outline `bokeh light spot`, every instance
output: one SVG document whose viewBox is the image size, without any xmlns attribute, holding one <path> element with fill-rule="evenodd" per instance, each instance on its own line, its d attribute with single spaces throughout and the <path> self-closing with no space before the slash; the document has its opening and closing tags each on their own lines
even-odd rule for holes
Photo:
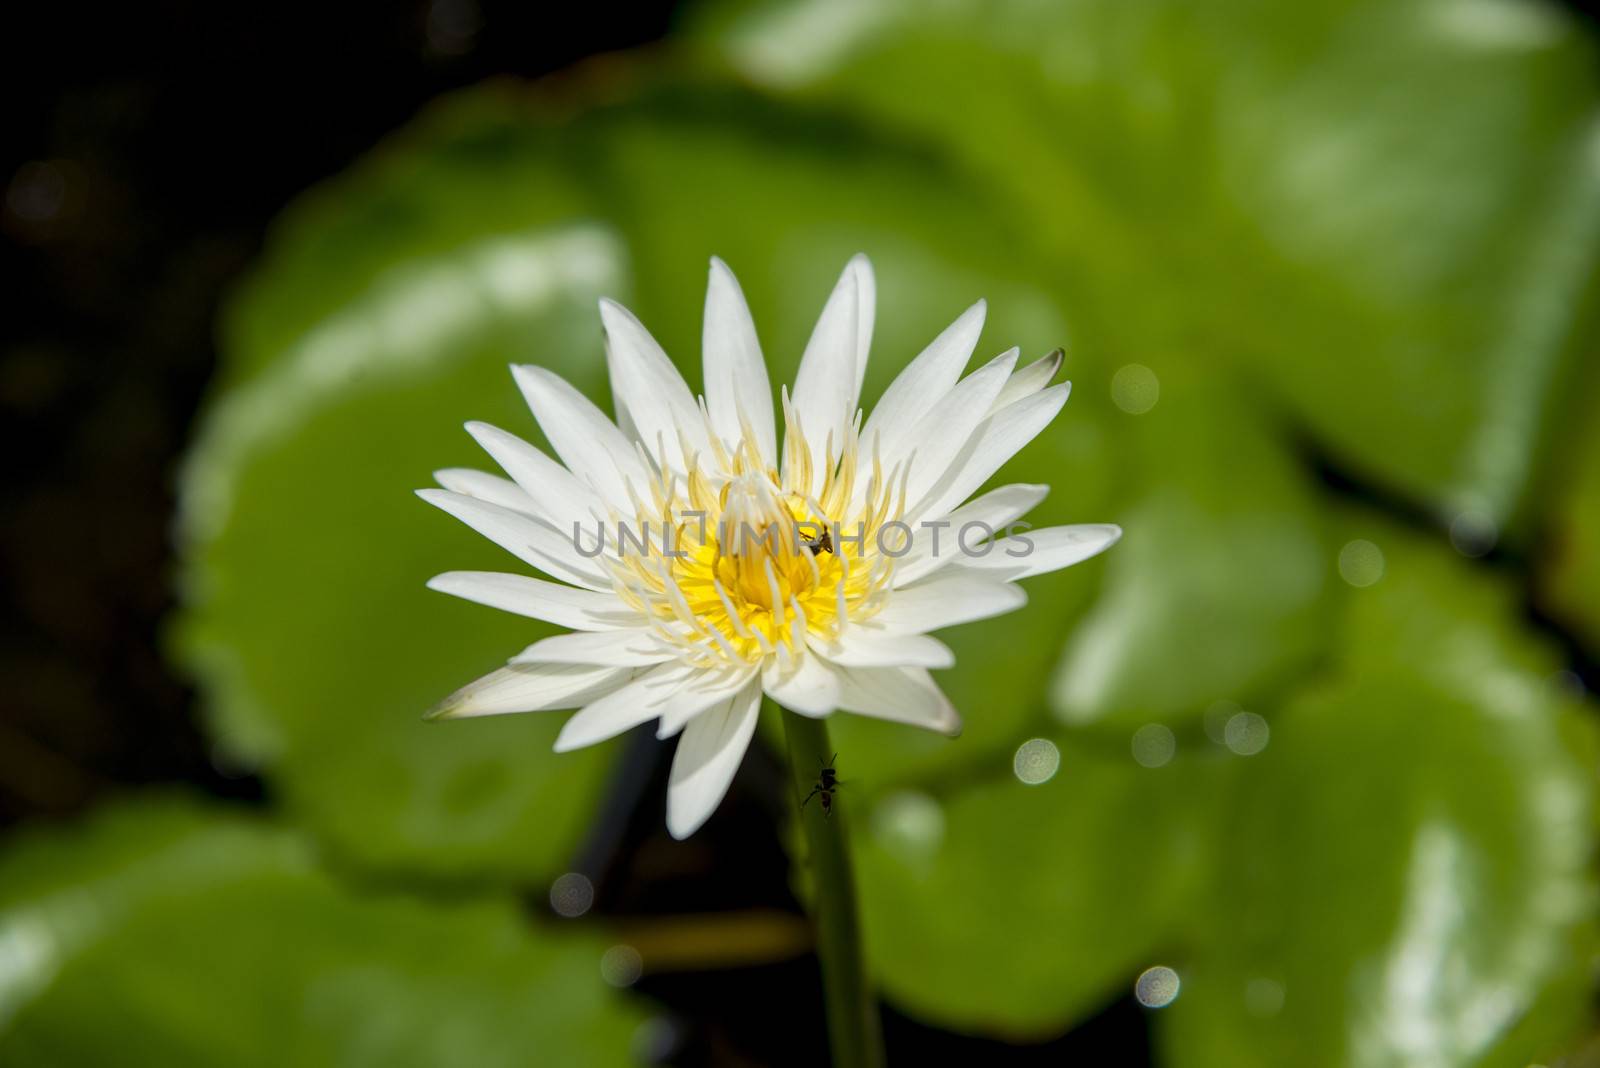
<svg viewBox="0 0 1600 1068">
<path fill-rule="evenodd" d="M 657 1065 L 669 1063 L 679 1052 L 683 1045 L 685 1036 L 683 1026 L 668 1016 L 658 1015 L 645 1019 L 635 1030 L 632 1041 L 633 1054 L 637 1062 L 644 1065 Z"/>
<path fill-rule="evenodd" d="M 550 905 L 556 913 L 567 918 L 575 918 L 583 915 L 591 908 L 594 898 L 594 889 L 590 880 L 580 873 L 570 872 L 560 876 L 553 881 L 549 893 Z"/>
<path fill-rule="evenodd" d="M 427 10 L 426 31 L 428 46 L 436 53 L 448 56 L 464 55 L 471 50 L 483 26 L 483 16 L 476 0 L 433 0 Z"/>
<path fill-rule="evenodd" d="M 1157 723 L 1150 723 L 1139 728 L 1133 735 L 1131 745 L 1132 755 L 1136 762 L 1147 768 L 1158 768 L 1168 763 L 1173 758 L 1176 748 L 1176 737 L 1168 726 Z"/>
<path fill-rule="evenodd" d="M 5 206 L 12 215 L 28 223 L 46 223 L 60 215 L 65 205 L 68 191 L 68 183 L 62 167 L 51 161 L 34 161 L 23 164 L 15 173 L 6 191 Z"/>
<path fill-rule="evenodd" d="M 1056 774 L 1060 764 L 1060 753 L 1056 745 L 1047 739 L 1035 738 L 1025 742 L 1017 749 L 1013 764 L 1015 776 L 1022 782 L 1029 785 L 1037 785 L 1046 782 Z"/>
<path fill-rule="evenodd" d="M 1225 730 L 1225 743 L 1230 750 L 1239 755 L 1253 755 L 1262 751 L 1267 745 L 1270 738 L 1270 726 L 1263 717 L 1253 712 L 1242 711 L 1229 718 Z"/>
<path fill-rule="evenodd" d="M 214 771 L 225 779 L 239 779 L 258 771 L 257 763 L 250 758 L 247 746 L 222 735 L 214 741 L 208 752 L 209 762 Z"/>
<path fill-rule="evenodd" d="M 1449 528 L 1449 537 L 1454 548 L 1462 555 L 1473 558 L 1481 557 L 1493 549 L 1498 539 L 1498 528 L 1493 519 L 1483 512 L 1472 510 L 1460 512 L 1452 521 Z"/>
<path fill-rule="evenodd" d="M 1138 1001 L 1147 1008 L 1161 1008 L 1170 1004 L 1178 995 L 1181 984 L 1179 977 L 1173 969 L 1165 966 L 1155 966 L 1145 970 L 1138 978 L 1135 985 L 1135 994 Z"/>
<path fill-rule="evenodd" d="M 642 957 L 634 947 L 626 944 L 619 944 L 608 948 L 602 956 L 600 967 L 602 976 L 607 983 L 617 987 L 629 987 L 641 977 L 643 970 Z"/>
<path fill-rule="evenodd" d="M 945 828 L 944 812 L 939 802 L 929 795 L 915 791 L 905 790 L 889 794 L 874 808 L 871 825 L 875 836 L 887 851 L 909 861 L 925 860 L 936 852 L 943 839 Z"/>
<path fill-rule="evenodd" d="M 1371 586 L 1381 579 L 1384 573 L 1385 561 L 1381 549 L 1373 542 L 1363 539 L 1356 539 L 1346 543 L 1340 551 L 1338 558 L 1339 575 L 1351 586 L 1362 588 Z"/>
<path fill-rule="evenodd" d="M 1111 397 L 1118 408 L 1130 414 L 1144 414 L 1153 408 L 1159 400 L 1160 384 L 1155 372 L 1148 367 L 1140 364 L 1129 364 L 1122 367 L 1114 374 L 1111 384 Z"/>
</svg>

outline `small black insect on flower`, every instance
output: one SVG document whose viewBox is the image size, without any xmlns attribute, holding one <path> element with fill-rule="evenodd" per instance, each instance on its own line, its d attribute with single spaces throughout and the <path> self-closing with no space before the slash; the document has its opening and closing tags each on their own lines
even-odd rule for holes
<svg viewBox="0 0 1600 1068">
<path fill-rule="evenodd" d="M 837 758 L 836 752 L 821 768 L 817 782 L 802 801 L 801 808 L 805 806 L 813 796 L 818 796 L 825 817 L 831 816 L 833 797 L 841 782 L 837 777 L 833 765 Z"/>
<path fill-rule="evenodd" d="M 821 528 L 819 533 L 814 537 L 804 539 L 801 543 L 814 557 L 822 552 L 832 553 L 834 551 L 830 531 L 824 526 L 817 524 Z"/>
</svg>

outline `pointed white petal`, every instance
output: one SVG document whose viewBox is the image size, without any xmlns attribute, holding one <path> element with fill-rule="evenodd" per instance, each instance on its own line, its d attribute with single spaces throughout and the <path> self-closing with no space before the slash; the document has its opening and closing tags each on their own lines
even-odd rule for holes
<svg viewBox="0 0 1600 1068">
<path fill-rule="evenodd" d="M 510 433 L 483 422 L 468 422 L 465 428 L 534 503 L 535 512 L 548 520 L 560 530 L 569 530 L 573 524 L 586 522 L 597 515 L 604 516 L 607 511 L 599 495 L 570 471 L 529 443 Z"/>
<path fill-rule="evenodd" d="M 961 732 L 961 717 L 924 668 L 839 668 L 841 680 L 840 708 L 853 713 L 916 726 L 953 736 Z"/>
<path fill-rule="evenodd" d="M 1049 487 L 1041 484 L 1012 484 L 997 488 L 976 498 L 940 519 L 928 518 L 914 527 L 911 549 L 896 564 L 891 584 L 897 588 L 908 585 L 933 573 L 946 565 L 963 559 L 963 545 L 975 550 L 996 534 L 1000 533 L 1042 501 L 1048 493 Z"/>
<path fill-rule="evenodd" d="M 562 378 L 543 368 L 531 365 L 515 365 L 512 372 L 542 430 L 560 458 L 573 473 L 597 491 L 604 500 L 630 515 L 633 509 L 626 487 L 629 480 L 642 493 L 648 476 L 629 440 L 597 407 Z"/>
<path fill-rule="evenodd" d="M 742 439 L 741 413 L 752 429 L 760 455 L 769 466 L 776 466 L 777 451 L 771 386 L 748 305 L 731 270 L 719 258 L 711 258 L 703 327 L 703 364 L 706 401 L 714 430 L 730 447 Z"/>
<path fill-rule="evenodd" d="M 512 659 L 512 663 L 558 663 L 597 664 L 618 667 L 633 667 L 657 664 L 678 657 L 677 651 L 661 641 L 652 630 L 643 628 L 620 630 L 576 632 L 552 636 L 533 643 Z"/>
<path fill-rule="evenodd" d="M 608 358 L 607 363 L 608 384 L 615 413 L 615 424 L 626 441 L 635 442 L 641 440 L 639 431 L 623 399 L 625 392 L 621 383 L 617 364 Z"/>
<path fill-rule="evenodd" d="M 540 510 L 536 502 L 517 484 L 507 479 L 489 473 L 467 468 L 451 468 L 434 472 L 435 479 L 444 489 L 529 515 L 540 515 Z"/>
<path fill-rule="evenodd" d="M 1004 580 L 948 567 L 918 583 L 896 590 L 880 612 L 872 618 L 872 623 L 893 634 L 923 633 L 1002 614 L 1020 608 L 1027 601 L 1026 592 Z"/>
<path fill-rule="evenodd" d="M 793 406 L 811 455 L 814 484 L 808 491 L 820 490 L 829 444 L 836 458 L 842 451 L 847 427 L 852 423 L 872 325 L 873 280 L 870 265 L 863 255 L 851 259 L 827 301 L 803 355 L 792 394 Z"/>
<path fill-rule="evenodd" d="M 992 400 L 1005 384 L 1018 357 L 1018 350 L 1013 348 L 970 375 L 936 402 L 904 437 L 894 452 L 880 452 L 885 470 L 904 462 L 911 464 L 906 485 L 907 502 L 919 501 L 939 482 L 983 418 Z"/>
<path fill-rule="evenodd" d="M 686 437 L 694 449 L 706 448 L 705 421 L 684 379 L 659 345 L 635 316 L 617 303 L 602 298 L 599 309 L 605 331 L 608 363 L 619 406 L 625 407 L 648 454 L 656 457 L 664 446 L 668 458 L 682 470 L 686 467 L 680 442 Z"/>
<path fill-rule="evenodd" d="M 860 404 L 860 398 L 869 359 L 871 341 L 874 333 L 876 300 L 875 275 L 870 261 L 865 254 L 856 254 L 847 269 L 855 269 L 859 293 L 855 366 L 855 377 L 848 407 L 847 423 L 852 420 Z"/>
<path fill-rule="evenodd" d="M 428 588 L 481 604 L 577 630 L 612 630 L 640 626 L 639 614 L 612 594 L 576 588 L 521 575 L 475 571 L 453 571 L 436 576 L 427 583 Z"/>
<path fill-rule="evenodd" d="M 762 683 L 764 691 L 783 707 L 800 714 L 818 717 L 829 715 L 837 706 L 839 686 L 838 673 L 825 661 L 807 649 L 794 656 L 782 655 L 767 664 L 763 672 Z"/>
<path fill-rule="evenodd" d="M 688 723 L 678 744 L 670 773 L 667 810 L 667 826 L 674 838 L 684 839 L 702 826 L 723 799 L 746 752 L 759 718 L 761 690 L 759 683 L 752 680 L 735 694 L 702 712 Z"/>
<path fill-rule="evenodd" d="M 963 447 L 939 483 L 923 500 L 913 504 L 907 513 L 915 520 L 944 514 L 962 503 L 1018 451 L 1032 440 L 1059 412 L 1067 399 L 1070 382 L 1048 388 L 1013 404 L 984 420 Z"/>
<path fill-rule="evenodd" d="M 861 439 L 865 447 L 865 455 L 871 456 L 874 433 L 878 436 L 880 450 L 896 449 L 898 441 L 935 403 L 955 386 L 975 347 L 986 316 L 986 303 L 980 300 L 958 318 L 905 367 L 886 390 L 864 425 Z"/>
<path fill-rule="evenodd" d="M 983 570 L 1005 574 L 1007 580 L 1026 578 L 1062 569 L 1094 556 L 1116 543 L 1121 537 L 1121 528 L 1111 524 L 1081 524 L 1037 529 L 995 540 L 989 553 L 982 556 L 963 557 L 958 563 L 959 568 Z"/>
<path fill-rule="evenodd" d="M 580 707 L 624 685 L 634 674 L 633 669 L 618 669 L 600 665 L 511 665 L 489 673 L 451 694 L 426 714 L 426 719 L 448 719 Z"/>
<path fill-rule="evenodd" d="M 1047 387 L 1064 362 L 1064 351 L 1057 349 L 1046 356 L 1015 372 L 992 403 L 986 414 L 990 415 Z"/>
<path fill-rule="evenodd" d="M 534 567 L 558 579 L 593 590 L 611 590 L 611 582 L 592 561 L 581 556 L 569 534 L 563 534 L 542 520 L 483 500 L 444 490 L 426 489 L 417 491 L 418 496 L 460 520 L 482 535 Z"/>
<path fill-rule="evenodd" d="M 914 633 L 892 633 L 863 626 L 852 625 L 845 629 L 836 642 L 824 645 L 820 644 L 814 649 L 834 665 L 853 667 L 912 667 L 945 668 L 955 665 L 954 655 L 944 643 L 926 634 Z"/>
<path fill-rule="evenodd" d="M 564 724 L 554 744 L 555 752 L 565 752 L 605 740 L 655 718 L 665 703 L 698 675 L 699 670 L 674 660 L 638 674 L 624 685 L 587 704 Z"/>
<path fill-rule="evenodd" d="M 657 733 L 658 738 L 668 738 L 683 730 L 686 724 L 717 702 L 725 700 L 743 689 L 757 672 L 754 664 L 740 664 L 720 672 L 705 671 L 662 705 Z"/>
</svg>

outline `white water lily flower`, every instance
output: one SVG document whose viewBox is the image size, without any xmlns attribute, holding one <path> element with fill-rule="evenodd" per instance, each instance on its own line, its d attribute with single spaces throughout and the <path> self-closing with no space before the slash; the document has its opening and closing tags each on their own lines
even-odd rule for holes
<svg viewBox="0 0 1600 1068">
<path fill-rule="evenodd" d="M 431 579 L 430 588 L 571 629 L 534 643 L 503 667 L 449 696 L 430 716 L 438 718 L 577 708 L 555 741 L 557 752 L 590 745 L 652 720 L 663 738 L 681 733 L 670 775 L 667 826 L 680 839 L 698 829 L 722 799 L 753 735 L 763 692 L 793 712 L 820 718 L 838 709 L 955 734 L 961 721 L 928 672 L 954 663 L 950 649 L 926 632 L 1007 612 L 1026 602 L 1015 580 L 1076 564 L 1115 543 L 1121 531 L 1112 525 L 1065 526 L 997 537 L 1046 495 L 1045 485 L 1009 485 L 966 499 L 1052 420 L 1067 398 L 1069 384 L 1050 385 L 1061 361 L 1059 351 L 1018 371 L 1014 348 L 962 378 L 984 321 L 983 301 L 966 311 L 897 376 L 863 426 L 858 408 L 875 311 L 874 276 L 865 256 L 856 256 L 836 283 L 804 352 L 794 390 L 781 398 L 784 431 L 780 453 L 769 381 L 748 307 L 731 271 L 712 259 L 703 330 L 705 396 L 697 400 L 655 340 L 627 310 L 606 299 L 600 305 L 617 416 L 615 424 L 567 382 L 539 366 L 515 366 L 514 377 L 561 463 L 508 432 L 477 422 L 466 427 L 510 478 L 468 470 L 438 471 L 439 488 L 418 493 L 555 581 L 502 573 L 450 572 Z"/>
</svg>

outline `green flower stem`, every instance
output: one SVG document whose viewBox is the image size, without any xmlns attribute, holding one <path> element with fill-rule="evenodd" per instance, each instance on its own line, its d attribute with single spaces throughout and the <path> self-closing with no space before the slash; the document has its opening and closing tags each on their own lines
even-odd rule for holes
<svg viewBox="0 0 1600 1068">
<path fill-rule="evenodd" d="M 881 1068 L 885 1064 L 878 1008 L 866 979 L 861 934 L 851 862 L 845 835 L 846 804 L 842 795 L 834 795 L 831 815 L 826 815 L 819 798 L 814 797 L 798 811 L 813 868 L 813 910 L 817 950 L 821 964 L 833 1067 L 838 1068 Z M 821 768 L 832 758 L 825 721 L 784 711 L 783 717 L 796 804 L 800 804 L 817 782 Z"/>
</svg>

